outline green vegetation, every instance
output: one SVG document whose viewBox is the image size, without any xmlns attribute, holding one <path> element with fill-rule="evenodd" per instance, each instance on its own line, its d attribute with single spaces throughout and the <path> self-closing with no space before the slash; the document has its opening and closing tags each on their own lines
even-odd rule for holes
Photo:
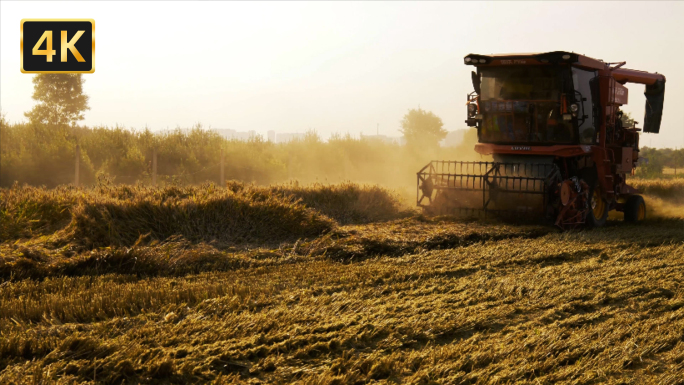
<svg viewBox="0 0 684 385">
<path fill-rule="evenodd" d="M 156 148 L 158 163 L 158 183 L 197 184 L 208 181 L 219 182 L 221 149 L 224 153 L 225 178 L 264 185 L 294 180 L 304 183 L 332 183 L 350 180 L 365 183 L 377 183 L 393 187 L 414 186 L 415 172 L 433 158 L 448 159 L 481 159 L 472 151 L 473 142 L 464 143 L 461 147 L 427 149 L 411 148 L 370 139 L 361 140 L 337 136 L 324 143 L 315 133 L 308 134 L 305 139 L 284 144 L 277 144 L 256 139 L 248 142 L 226 140 L 215 133 L 196 127 L 188 131 L 154 133 L 148 130 L 133 131 L 122 128 L 55 126 L 39 123 L 9 124 L 3 119 L 0 123 L 0 186 L 8 187 L 15 183 L 53 187 L 74 182 L 76 143 L 80 146 L 80 182 L 86 185 L 95 185 L 99 176 L 104 176 L 118 183 L 134 184 L 140 182 L 151 185 L 153 154 Z"/>
<path fill-rule="evenodd" d="M 672 150 L 674 149 L 659 149 L 644 147 L 640 149 L 639 157 L 644 159 L 636 170 L 636 176 L 643 178 L 671 178 L 675 177 L 684 178 L 684 149 Z"/>
<path fill-rule="evenodd" d="M 453 148 L 439 148 L 436 144 L 446 133 L 438 116 L 420 109 L 409 111 L 403 121 L 403 129 L 412 143 L 429 145 L 402 146 L 371 139 L 354 139 L 349 136 L 335 136 L 325 143 L 312 131 L 304 139 L 284 144 L 277 144 L 257 139 L 245 142 L 228 140 L 198 125 L 189 130 L 154 133 L 147 129 L 135 131 L 120 127 L 84 127 L 75 125 L 87 108 L 88 97 L 82 93 L 82 75 L 42 74 L 34 77 L 34 99 L 39 103 L 25 115 L 31 119 L 28 123 L 11 124 L 0 117 L 0 187 L 8 187 L 15 183 L 52 187 L 75 182 L 75 157 L 79 156 L 79 184 L 92 186 L 101 178 L 127 184 L 152 184 L 154 154 L 157 160 L 157 183 L 162 184 L 198 184 L 206 182 L 220 183 L 220 165 L 223 153 L 225 179 L 264 185 L 294 180 L 304 183 L 330 183 L 350 181 L 405 188 L 414 185 L 416 171 L 433 158 L 453 159 L 476 158 L 472 150 L 475 136 L 470 134 L 461 146 Z"/>
<path fill-rule="evenodd" d="M 38 74 L 32 79 L 34 86 L 34 91 L 32 98 L 38 102 L 31 111 L 24 114 L 33 123 L 49 124 L 54 126 L 71 125 L 83 119 L 83 112 L 88 109 L 88 96 L 83 93 L 83 79 L 82 74 Z"/>
<path fill-rule="evenodd" d="M 410 109 L 407 114 L 402 118 L 400 130 L 406 139 L 407 145 L 412 147 L 419 148 L 426 147 L 432 149 L 437 147 L 439 142 L 446 137 L 447 132 L 443 127 L 443 123 L 441 119 L 432 112 L 419 109 Z"/>
</svg>

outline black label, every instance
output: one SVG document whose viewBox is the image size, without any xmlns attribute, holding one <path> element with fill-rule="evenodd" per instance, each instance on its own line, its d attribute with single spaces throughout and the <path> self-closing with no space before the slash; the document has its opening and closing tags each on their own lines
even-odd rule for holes
<svg viewBox="0 0 684 385">
<path fill-rule="evenodd" d="M 53 72 L 70 73 L 91 73 L 95 71 L 94 54 L 94 20 L 81 19 L 73 20 L 50 20 L 26 19 L 21 21 L 21 42 L 22 46 L 21 55 L 21 72 L 49 73 Z"/>
</svg>

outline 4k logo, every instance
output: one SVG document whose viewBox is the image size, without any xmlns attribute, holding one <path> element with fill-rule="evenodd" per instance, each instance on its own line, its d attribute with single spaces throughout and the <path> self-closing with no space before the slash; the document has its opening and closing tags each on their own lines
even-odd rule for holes
<svg viewBox="0 0 684 385">
<path fill-rule="evenodd" d="M 95 23 L 93 19 L 22 19 L 21 24 L 21 72 L 26 73 L 93 73 L 95 69 Z"/>
</svg>

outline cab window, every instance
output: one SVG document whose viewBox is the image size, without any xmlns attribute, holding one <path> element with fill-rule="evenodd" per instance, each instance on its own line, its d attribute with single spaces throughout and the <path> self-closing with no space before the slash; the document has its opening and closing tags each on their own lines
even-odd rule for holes
<svg viewBox="0 0 684 385">
<path fill-rule="evenodd" d="M 597 137 L 597 131 L 595 121 L 595 115 L 593 105 L 593 90 L 595 89 L 597 80 L 595 71 L 588 71 L 576 68 L 572 68 L 572 75 L 575 94 L 575 102 L 579 105 L 578 118 L 579 139 L 581 144 L 595 144 Z"/>
</svg>

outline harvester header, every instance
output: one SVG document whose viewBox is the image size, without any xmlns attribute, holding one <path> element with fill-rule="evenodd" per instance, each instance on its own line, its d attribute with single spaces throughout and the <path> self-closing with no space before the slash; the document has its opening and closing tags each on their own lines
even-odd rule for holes
<svg viewBox="0 0 684 385">
<path fill-rule="evenodd" d="M 604 224 L 609 210 L 623 211 L 627 220 L 642 220 L 645 216 L 645 205 L 637 190 L 626 184 L 626 176 L 634 171 L 638 161 L 640 128 L 624 117 L 620 107 L 628 103 L 629 95 L 625 83 L 645 84 L 646 103 L 643 132 L 658 133 L 661 125 L 666 80 L 664 75 L 624 68 L 625 62 L 611 63 L 570 52 L 556 51 L 544 53 L 500 54 L 487 55 L 471 54 L 464 57 L 464 63 L 476 68 L 471 74 L 474 91 L 467 95 L 467 124 L 478 131 L 477 153 L 494 157 L 494 162 L 433 161 L 418 172 L 418 205 L 432 212 L 479 210 L 487 213 L 513 210 L 539 213 L 563 228 L 585 225 L 598 226 Z"/>
</svg>

